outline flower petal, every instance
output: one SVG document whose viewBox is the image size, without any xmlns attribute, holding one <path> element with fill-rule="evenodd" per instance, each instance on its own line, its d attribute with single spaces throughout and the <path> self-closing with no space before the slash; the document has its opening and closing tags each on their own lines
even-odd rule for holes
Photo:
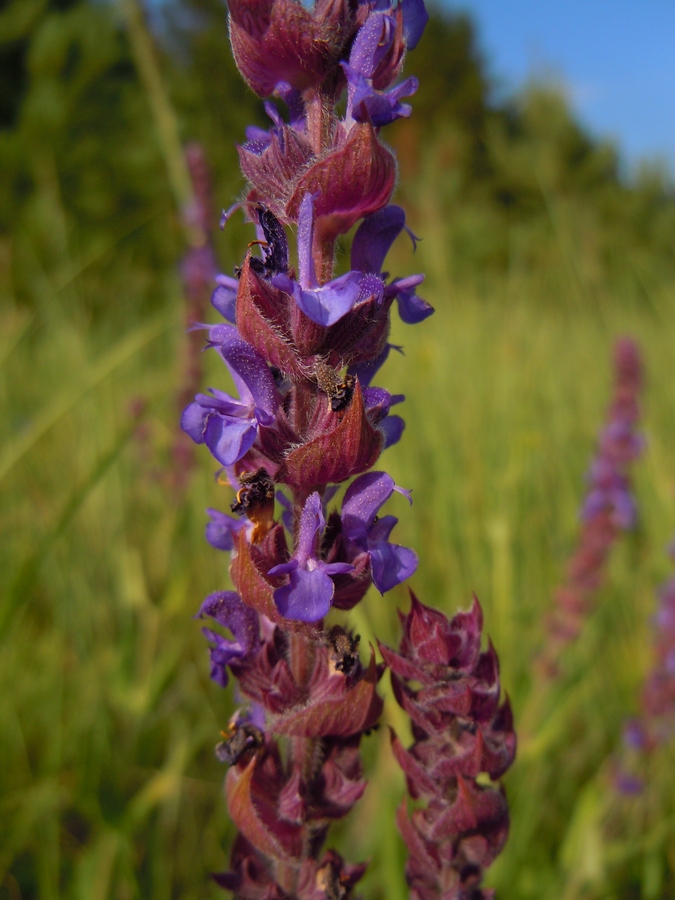
<svg viewBox="0 0 675 900">
<path fill-rule="evenodd" d="M 207 417 L 204 431 L 203 440 L 215 458 L 224 466 L 232 465 L 246 454 L 255 441 L 258 428 L 257 420 L 253 420 L 231 417 L 224 417 L 216 413 L 210 413 Z"/>
<path fill-rule="evenodd" d="M 404 581 L 414 573 L 418 565 L 418 556 L 412 549 L 389 543 L 385 541 L 370 546 L 370 557 L 373 582 L 378 591 L 383 594 Z"/>
<path fill-rule="evenodd" d="M 313 196 L 308 191 L 303 198 L 299 208 L 297 241 L 298 247 L 299 283 L 303 289 L 313 289 L 318 287 L 312 252 L 313 244 Z"/>
<path fill-rule="evenodd" d="M 298 568 L 298 563 L 297 559 L 292 559 L 285 563 L 279 564 L 273 567 L 268 571 L 268 575 L 274 576 L 289 575 Z"/>
<path fill-rule="evenodd" d="M 403 16 L 403 28 L 406 45 L 408 50 L 414 49 L 420 40 L 429 18 L 429 15 L 425 7 L 424 0 L 401 0 L 401 8 Z"/>
<path fill-rule="evenodd" d="M 355 566 L 348 563 L 335 563 L 327 564 L 319 562 L 319 566 L 327 575 L 347 574 L 355 570 Z"/>
<path fill-rule="evenodd" d="M 384 432 L 385 438 L 383 450 L 397 443 L 400 439 L 405 429 L 405 422 L 401 416 L 395 415 L 387 415 L 378 425 L 379 429 Z"/>
<path fill-rule="evenodd" d="M 192 438 L 192 440 L 199 444 L 204 443 L 204 431 L 208 414 L 209 411 L 203 407 L 200 403 L 195 401 L 187 406 L 184 410 L 181 416 L 180 423 L 181 429 Z"/>
<path fill-rule="evenodd" d="M 372 78 L 378 66 L 388 52 L 394 39 L 396 30 L 396 22 L 394 18 L 384 12 L 374 11 L 368 17 L 367 21 L 360 29 L 354 42 L 350 53 L 349 64 L 355 71 L 366 78 Z"/>
<path fill-rule="evenodd" d="M 396 296 L 400 319 L 407 324 L 416 324 L 427 318 L 435 312 L 434 307 L 430 305 L 427 301 L 415 294 L 414 291 L 399 291 Z"/>
<path fill-rule="evenodd" d="M 260 640 L 259 616 L 242 602 L 240 595 L 233 591 L 212 593 L 205 599 L 197 615 L 199 617 L 208 616 L 232 632 L 234 640 L 229 639 L 207 627 L 203 629 L 205 636 L 216 645 L 210 649 L 212 679 L 224 687 L 229 683 L 226 667 L 232 659 L 241 659 L 247 657 L 258 647 Z"/>
<path fill-rule="evenodd" d="M 334 590 L 334 585 L 331 579 L 320 567 L 311 571 L 298 567 L 290 576 L 290 583 L 274 591 L 274 601 L 280 613 L 286 618 L 294 619 L 307 622 L 314 622 L 324 617 L 330 608 Z"/>
<path fill-rule="evenodd" d="M 385 258 L 394 241 L 405 227 L 405 212 L 400 206 L 390 205 L 366 217 L 357 230 L 354 236 L 351 252 L 351 268 L 362 272 L 380 274 Z"/>
<path fill-rule="evenodd" d="M 248 405 L 258 407 L 271 415 L 275 414 L 278 407 L 278 397 L 274 379 L 264 359 L 251 345 L 240 339 L 233 339 L 222 344 L 219 351 L 229 370 L 240 394 L 242 401 Z"/>
<path fill-rule="evenodd" d="M 324 529 L 325 523 L 321 500 L 318 492 L 314 492 L 307 498 L 301 514 L 296 552 L 294 555 L 301 565 L 305 565 L 308 559 L 314 556 L 314 545 L 317 532 Z"/>
<path fill-rule="evenodd" d="M 218 312 L 229 322 L 234 323 L 235 319 L 236 300 L 238 288 L 238 284 L 237 280 L 229 276 L 221 274 L 216 276 L 216 282 L 217 286 L 211 297 L 211 303 Z"/>
<path fill-rule="evenodd" d="M 367 530 L 373 523 L 380 508 L 389 498 L 394 490 L 395 484 L 391 476 L 384 472 L 370 472 L 356 478 L 346 492 L 342 506 L 342 517 L 343 531 L 353 541 L 354 537 L 365 538 Z"/>
<path fill-rule="evenodd" d="M 246 519 L 235 518 L 210 507 L 207 512 L 212 520 L 206 525 L 206 536 L 207 540 L 214 548 L 226 551 L 232 551 L 234 544 L 234 534 L 246 526 Z"/>
<path fill-rule="evenodd" d="M 350 272 L 314 290 L 307 290 L 301 289 L 294 292 L 296 302 L 300 309 L 314 322 L 327 327 L 334 324 L 350 311 L 359 298 L 361 274 L 357 272 Z"/>
<path fill-rule="evenodd" d="M 351 107 L 351 113 L 354 119 L 359 122 L 365 122 L 370 121 L 374 127 L 379 128 L 391 123 L 397 119 L 411 116 L 412 108 L 409 104 L 401 103 L 399 98 L 410 96 L 416 92 L 419 86 L 418 78 L 410 77 L 395 88 L 388 91 L 379 91 L 373 88 L 367 79 L 357 73 L 347 71 L 349 67 L 343 63 L 342 65 L 352 88 Z"/>
</svg>

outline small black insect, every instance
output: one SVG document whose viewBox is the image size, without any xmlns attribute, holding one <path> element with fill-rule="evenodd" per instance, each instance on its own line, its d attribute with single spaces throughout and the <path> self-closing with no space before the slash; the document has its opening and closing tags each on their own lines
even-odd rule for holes
<svg viewBox="0 0 675 900">
<path fill-rule="evenodd" d="M 262 258 L 250 256 L 250 267 L 258 274 L 264 277 L 269 278 L 277 274 L 288 272 L 288 245 L 286 235 L 283 227 L 277 218 L 273 215 L 269 209 L 261 204 L 256 209 L 260 225 L 265 237 L 265 242 L 252 242 L 251 246 L 256 243 L 260 245 L 263 253 Z"/>
<path fill-rule="evenodd" d="M 353 394 L 355 383 L 355 377 L 348 374 L 343 377 L 332 367 L 323 363 L 317 363 L 315 367 L 315 375 L 318 386 L 329 398 L 330 405 L 332 412 L 338 412 L 347 407 Z"/>
<path fill-rule="evenodd" d="M 262 731 L 251 723 L 235 724 L 231 734 L 223 733 L 225 740 L 216 745 L 215 753 L 218 760 L 228 765 L 233 765 L 240 761 L 245 755 L 253 753 L 264 745 L 264 736 Z"/>
<path fill-rule="evenodd" d="M 331 658 L 333 659 L 336 670 L 342 672 L 346 675 L 350 674 L 359 661 L 358 650 L 360 635 L 352 635 L 340 626 L 336 625 L 331 628 L 325 635 L 326 644 L 332 649 Z"/>
<path fill-rule="evenodd" d="M 317 888 L 323 892 L 326 900 L 345 900 L 349 892 L 349 888 L 345 883 L 338 867 L 331 861 L 329 861 L 317 871 L 316 880 Z"/>
<path fill-rule="evenodd" d="M 231 505 L 232 512 L 241 515 L 246 514 L 250 515 L 257 507 L 265 506 L 274 501 L 275 492 L 274 483 L 266 470 L 263 466 L 254 473 L 244 473 L 239 476 L 241 486 L 236 496 L 236 500 Z"/>
</svg>

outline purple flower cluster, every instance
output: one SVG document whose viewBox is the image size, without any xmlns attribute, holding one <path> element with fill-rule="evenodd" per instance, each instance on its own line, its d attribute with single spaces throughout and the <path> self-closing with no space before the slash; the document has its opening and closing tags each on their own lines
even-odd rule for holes
<svg viewBox="0 0 675 900">
<path fill-rule="evenodd" d="M 422 605 L 413 594 L 410 614 L 402 617 L 403 635 L 398 653 L 382 645 L 382 654 L 391 671 L 395 698 L 412 720 L 414 743 L 407 751 L 392 732 L 393 750 L 406 776 L 410 797 L 426 801 L 409 815 L 405 801 L 398 810 L 397 821 L 409 851 L 406 873 L 412 900 L 489 900 L 494 892 L 480 889 L 483 871 L 502 850 L 509 830 L 508 810 L 503 790 L 497 785 L 476 780 L 481 773 L 495 783 L 515 760 L 516 740 L 508 698 L 500 704 L 499 662 L 491 644 L 481 653 L 482 611 L 476 599 L 470 611 L 457 613 L 450 621 L 438 611 Z"/>
<path fill-rule="evenodd" d="M 582 527 L 577 547 L 568 564 L 565 581 L 556 589 L 553 600 L 554 606 L 547 623 L 547 644 L 539 662 L 542 673 L 552 678 L 557 673 L 560 657 L 565 648 L 579 636 L 591 608 L 594 596 L 603 583 L 608 557 L 620 533 L 635 528 L 637 514 L 629 477 L 631 465 L 641 454 L 644 446 L 644 438 L 637 430 L 640 412 L 639 399 L 643 384 L 642 360 L 637 344 L 628 337 L 617 341 L 614 351 L 615 371 L 614 397 L 608 411 L 607 424 L 600 435 L 597 454 L 592 463 L 588 475 L 589 488 L 581 510 Z"/>
<path fill-rule="evenodd" d="M 210 594 L 199 611 L 210 646 L 212 678 L 223 687 L 233 675 L 245 705 L 233 718 L 216 755 L 229 766 L 225 787 L 231 817 L 239 830 L 228 871 L 215 879 L 242 900 L 347 899 L 366 866 L 349 866 L 336 852 L 322 850 L 330 822 L 347 814 L 366 788 L 358 749 L 362 738 L 376 725 L 383 706 L 376 689 L 384 666 L 360 661 L 358 635 L 323 620 L 335 610 L 351 610 L 373 585 L 382 595 L 406 580 L 418 568 L 416 552 L 390 540 L 397 518 L 380 512 L 396 492 L 411 498 L 385 471 L 371 471 L 383 450 L 400 439 L 405 422 L 391 410 L 404 399 L 371 384 L 389 354 L 390 312 L 395 300 L 402 320 L 410 325 L 425 320 L 434 309 L 416 293 L 423 275 L 393 278 L 383 269 L 390 246 L 404 231 L 415 244 L 402 209 L 389 203 L 396 179 L 396 159 L 379 138 L 379 129 L 412 111 L 403 100 L 418 88 L 414 77 L 398 83 L 406 49 L 416 46 L 428 18 L 422 0 L 317 0 L 311 9 L 296 0 L 229 0 L 230 34 L 236 62 L 249 87 L 264 98 L 270 129 L 249 128 L 238 153 L 248 185 L 238 207 L 256 228 L 256 237 L 234 275 L 218 275 L 211 302 L 226 322 L 205 326 L 208 348 L 221 358 L 233 382 L 232 394 L 213 387 L 186 405 L 180 425 L 195 443 L 207 446 L 236 495 L 229 514 L 212 508 L 205 536 L 214 547 L 230 554 L 230 574 L 235 590 Z M 464 680 L 467 691 L 486 695 L 476 709 L 476 764 L 488 765 L 500 728 L 506 728 L 507 708 L 497 711 L 499 688 L 494 651 L 481 655 L 479 613 L 473 612 L 471 651 L 436 659 L 437 688 Z M 502 794 L 493 791 L 501 806 L 468 827 L 463 792 L 488 797 L 467 768 L 455 767 L 459 780 L 441 782 L 459 797 L 451 866 L 463 884 L 477 881 L 458 861 L 471 858 L 480 871 L 504 841 L 506 816 Z M 349 272 L 335 273 L 334 241 L 360 221 L 352 242 Z M 447 737 L 461 726 L 447 707 L 441 730 Z M 424 633 L 416 626 L 407 634 L 404 653 L 415 653 L 416 632 L 424 645 Z M 449 625 L 448 652 L 463 627 L 461 616 Z M 288 230 L 295 225 L 297 268 L 292 263 Z M 330 505 L 343 483 L 348 482 L 340 504 Z M 420 673 L 429 660 L 418 658 Z"/>
</svg>

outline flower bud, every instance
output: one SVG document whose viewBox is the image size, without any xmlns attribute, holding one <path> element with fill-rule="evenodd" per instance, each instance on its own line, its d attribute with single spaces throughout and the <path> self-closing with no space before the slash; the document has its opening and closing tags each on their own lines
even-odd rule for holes
<svg viewBox="0 0 675 900">
<path fill-rule="evenodd" d="M 230 37 L 235 60 L 241 74 L 253 91 L 262 97 L 271 96 L 278 82 L 282 81 L 299 90 L 318 87 L 324 79 L 330 66 L 330 56 L 321 27 L 309 10 L 296 0 L 229 0 L 230 22 Z"/>
</svg>

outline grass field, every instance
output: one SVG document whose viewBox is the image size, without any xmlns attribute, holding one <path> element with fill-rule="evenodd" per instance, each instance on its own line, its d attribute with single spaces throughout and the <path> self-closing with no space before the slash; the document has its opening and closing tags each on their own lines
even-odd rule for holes
<svg viewBox="0 0 675 900">
<path fill-rule="evenodd" d="M 512 837 L 489 878 L 504 900 L 675 897 L 675 795 L 672 790 L 672 747 L 650 758 L 649 787 L 636 799 L 619 798 L 612 787 L 612 762 L 620 748 L 622 722 L 636 707 L 640 683 L 650 664 L 650 625 L 655 587 L 670 574 L 664 548 L 675 529 L 675 380 L 672 376 L 675 329 L 673 285 L 644 277 L 641 295 L 614 296 L 591 281 L 582 252 L 564 241 L 553 242 L 546 266 L 512 265 L 505 277 L 455 278 L 443 218 L 423 191 L 418 217 L 423 240 L 413 261 L 401 241 L 395 272 L 425 271 L 436 316 L 414 329 L 395 323 L 393 341 L 406 347 L 385 366 L 378 383 L 407 395 L 405 436 L 381 461 L 398 483 L 413 490 L 413 508 L 396 498 L 397 540 L 418 550 L 422 563 L 411 584 L 422 600 L 451 612 L 478 595 L 502 663 L 503 684 L 513 700 L 520 737 L 519 758 L 505 781 L 512 808 Z M 29 315 L 4 296 L 0 324 L 1 641 L 0 683 L 0 899 L 193 900 L 221 896 L 206 874 L 224 868 L 231 833 L 222 792 L 223 771 L 212 752 L 235 701 L 209 681 L 206 645 L 192 616 L 206 593 L 227 586 L 227 559 L 204 542 L 205 506 L 226 507 L 231 497 L 213 481 L 213 460 L 202 451 L 185 494 L 172 487 L 170 450 L 176 433 L 183 305 L 177 276 L 168 272 L 162 306 L 142 315 L 144 284 L 97 278 L 99 316 L 92 322 L 82 300 L 94 280 L 64 249 L 59 276 L 34 268 L 40 301 Z M 611 392 L 611 342 L 620 334 L 633 334 L 643 347 L 648 379 L 644 405 L 647 451 L 635 470 L 640 526 L 618 546 L 596 612 L 566 659 L 565 678 L 539 697 L 530 664 L 543 638 L 542 620 L 576 538 L 584 475 Z M 392 819 L 403 787 L 383 728 L 365 742 L 371 785 L 336 840 L 352 858 L 372 858 L 362 894 L 371 899 L 404 900 L 403 849 Z M 349 619 L 363 637 L 397 641 L 396 606 L 408 602 L 403 588 L 384 597 L 372 593 Z M 405 735 L 407 726 L 388 695 L 385 719 Z M 223 384 L 223 374 L 207 356 L 205 383 Z M 105 259 L 109 269 L 124 267 L 125 254 L 114 247 Z"/>
</svg>

